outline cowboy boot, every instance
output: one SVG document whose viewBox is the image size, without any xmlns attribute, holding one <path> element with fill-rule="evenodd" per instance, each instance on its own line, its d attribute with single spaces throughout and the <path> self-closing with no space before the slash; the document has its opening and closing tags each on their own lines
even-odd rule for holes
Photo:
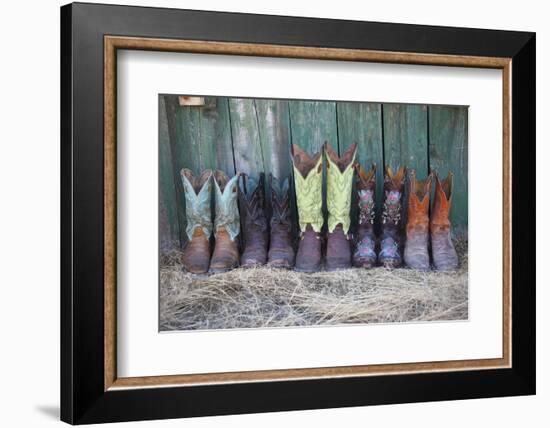
<svg viewBox="0 0 550 428">
<path fill-rule="evenodd" d="M 414 169 L 409 176 L 409 187 L 407 219 L 405 252 L 404 253 L 405 262 L 408 267 L 419 270 L 430 270 L 430 262 L 428 250 L 429 236 L 429 208 L 432 174 L 430 173 L 425 181 L 417 181 Z"/>
<path fill-rule="evenodd" d="M 217 170 L 214 174 L 215 210 L 214 232 L 215 240 L 215 246 L 210 264 L 210 272 L 215 273 L 224 272 L 236 267 L 239 265 L 239 255 L 237 239 L 240 232 L 240 220 L 237 201 L 238 197 L 238 174 L 230 179 L 221 171 Z"/>
<path fill-rule="evenodd" d="M 241 256 L 241 266 L 248 267 L 262 265 L 266 264 L 268 239 L 267 221 L 265 213 L 265 199 L 264 174 L 261 173 L 257 182 L 245 174 L 241 174 L 240 188 L 239 197 L 241 213 L 243 217 L 243 224 L 244 250 Z"/>
<path fill-rule="evenodd" d="M 402 201 L 404 189 L 405 177 L 405 168 L 401 167 L 394 174 L 387 164 L 385 168 L 384 185 L 384 201 L 382 214 L 380 244 L 380 251 L 378 255 L 378 261 L 383 267 L 393 268 L 401 266 L 402 262 L 401 250 L 402 248 Z"/>
<path fill-rule="evenodd" d="M 270 246 L 268 256 L 268 264 L 273 267 L 286 268 L 293 268 L 295 258 L 294 249 L 292 243 L 292 229 L 290 208 L 289 181 L 287 177 L 281 184 L 279 180 L 270 174 L 270 178 L 269 182 L 271 191 L 271 200 L 272 214 L 270 223 L 271 229 L 271 233 Z"/>
<path fill-rule="evenodd" d="M 320 234 L 323 223 L 322 204 L 322 153 L 320 152 L 310 158 L 298 145 L 292 144 L 292 155 L 300 233 L 300 239 L 295 264 L 295 270 L 305 272 L 313 272 L 318 271 L 321 265 L 321 239 Z"/>
<path fill-rule="evenodd" d="M 190 273 L 204 273 L 208 271 L 210 258 L 210 253 L 209 240 L 212 230 L 211 210 L 212 170 L 205 170 L 200 176 L 194 177 L 192 171 L 188 169 L 182 169 L 180 173 L 184 190 L 186 219 L 187 219 L 186 232 L 188 241 L 183 251 L 182 260 L 183 267 Z"/>
<path fill-rule="evenodd" d="M 341 157 L 325 142 L 325 151 L 327 158 L 327 206 L 329 215 L 328 218 L 328 232 L 326 256 L 326 266 L 327 270 L 331 270 L 342 269 L 351 267 L 351 247 L 348 233 L 350 225 L 350 215 L 354 165 L 356 153 L 356 143 L 352 144 Z"/>
<path fill-rule="evenodd" d="M 377 258 L 375 250 L 376 238 L 374 230 L 375 210 L 376 165 L 374 163 L 368 173 L 358 164 L 356 164 L 357 178 L 356 186 L 357 190 L 359 213 L 356 244 L 353 256 L 353 265 L 356 267 L 370 268 L 376 264 Z"/>
<path fill-rule="evenodd" d="M 435 175 L 435 196 L 430 221 L 430 227 L 432 251 L 433 263 L 436 270 L 455 270 L 458 266 L 458 257 L 451 239 L 451 224 L 449 220 L 449 213 L 451 208 L 453 184 L 453 174 L 449 172 L 447 178 L 442 182 L 436 172 Z"/>
</svg>

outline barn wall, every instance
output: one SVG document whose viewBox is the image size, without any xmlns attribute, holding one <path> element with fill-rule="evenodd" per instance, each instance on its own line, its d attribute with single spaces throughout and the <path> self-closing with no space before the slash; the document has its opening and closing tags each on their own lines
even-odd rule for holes
<svg viewBox="0 0 550 428">
<path fill-rule="evenodd" d="M 197 173 L 205 169 L 220 169 L 230 176 L 239 171 L 256 178 L 260 172 L 271 173 L 280 178 L 291 177 L 290 143 L 297 143 L 310 154 L 319 150 L 326 140 L 341 154 L 353 141 L 358 143 L 358 160 L 366 169 L 373 163 L 377 163 L 378 209 L 381 209 L 383 165 L 388 164 L 394 169 L 401 165 L 416 169 L 418 178 L 424 178 L 432 167 L 444 177 L 449 170 L 453 171 L 455 184 L 451 220 L 456 233 L 463 234 L 467 231 L 468 213 L 468 164 L 467 107 L 342 102 L 245 99 L 218 97 L 207 97 L 203 106 L 180 106 L 177 95 L 160 95 L 159 100 L 159 163 L 160 167 L 159 218 L 160 240 L 162 247 L 185 243 L 184 195 L 179 173 L 182 168 L 188 168 Z"/>
</svg>

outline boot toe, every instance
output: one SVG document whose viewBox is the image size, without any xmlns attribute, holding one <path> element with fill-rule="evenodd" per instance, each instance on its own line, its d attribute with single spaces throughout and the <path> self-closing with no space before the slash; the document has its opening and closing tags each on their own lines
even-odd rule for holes
<svg viewBox="0 0 550 428">
<path fill-rule="evenodd" d="M 321 266 L 320 262 L 307 260 L 303 260 L 297 259 L 294 268 L 294 270 L 298 272 L 311 273 L 316 272 L 320 270 Z"/>
<path fill-rule="evenodd" d="M 203 274 L 209 271 L 208 265 L 199 266 L 185 265 L 183 267 L 184 271 L 185 271 L 192 274 Z"/>
<path fill-rule="evenodd" d="M 241 267 L 246 268 L 258 267 L 259 266 L 265 265 L 265 259 L 253 257 L 247 257 L 245 258 L 241 258 Z"/>
<path fill-rule="evenodd" d="M 422 271 L 429 271 L 430 269 L 430 264 L 422 261 L 410 261 L 406 263 L 408 268 L 415 270 Z"/>
<path fill-rule="evenodd" d="M 344 259 L 338 260 L 330 259 L 330 261 L 327 257 L 326 266 L 326 270 L 329 271 L 333 271 L 338 270 L 347 269 L 351 268 L 352 265 L 350 260 L 348 259 Z"/>
<path fill-rule="evenodd" d="M 391 269 L 400 267 L 402 264 L 402 259 L 397 257 L 381 257 L 379 260 L 380 265 L 386 268 L 391 268 Z"/>
<path fill-rule="evenodd" d="M 269 256 L 268 265 L 271 267 L 276 268 L 291 269 L 294 265 L 294 259 L 292 256 L 284 254 L 270 254 Z"/>
<path fill-rule="evenodd" d="M 376 263 L 376 259 L 374 258 L 354 258 L 353 262 L 353 266 L 359 268 L 370 268 L 374 267 Z"/>
</svg>

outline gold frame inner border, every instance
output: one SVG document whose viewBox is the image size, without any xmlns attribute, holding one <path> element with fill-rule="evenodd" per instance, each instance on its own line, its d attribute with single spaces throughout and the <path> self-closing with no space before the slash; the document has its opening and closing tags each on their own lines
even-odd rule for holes
<svg viewBox="0 0 550 428">
<path fill-rule="evenodd" d="M 511 80 L 512 58 L 468 56 L 377 51 L 366 50 L 225 42 L 162 39 L 134 37 L 104 36 L 104 386 L 104 390 L 152 387 L 187 386 L 211 384 L 253 382 L 347 377 L 505 368 L 511 367 L 511 274 L 511 190 L 512 182 L 511 159 Z M 503 314 L 502 327 L 503 343 L 502 358 L 351 366 L 216 373 L 117 378 L 116 355 L 116 298 L 116 176 L 116 85 L 117 49 L 251 56 L 389 63 L 502 69 L 503 88 L 503 274 Z"/>
</svg>

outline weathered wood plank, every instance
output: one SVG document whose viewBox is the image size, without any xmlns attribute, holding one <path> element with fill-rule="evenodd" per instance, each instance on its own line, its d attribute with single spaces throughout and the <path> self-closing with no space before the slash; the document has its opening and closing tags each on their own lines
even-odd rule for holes
<svg viewBox="0 0 550 428">
<path fill-rule="evenodd" d="M 200 173 L 203 162 L 203 154 L 201 150 L 201 119 L 200 108 L 192 106 L 179 106 L 179 103 L 175 108 L 176 141 L 172 145 L 173 150 L 172 154 L 176 163 L 176 170 L 178 174 L 182 168 L 189 168 L 196 174 Z"/>
<path fill-rule="evenodd" d="M 427 105 L 383 104 L 383 111 L 384 143 L 384 156 L 386 164 L 389 164 L 394 170 L 400 166 L 404 165 L 409 169 L 415 169 L 419 179 L 424 179 L 428 173 L 428 150 Z"/>
<path fill-rule="evenodd" d="M 201 133 L 200 144 L 202 153 L 201 166 L 202 169 L 219 169 L 225 172 L 229 176 L 233 176 L 235 172 L 231 134 L 228 99 L 224 97 L 206 97 L 204 106 L 200 107 L 201 121 Z"/>
<path fill-rule="evenodd" d="M 291 175 L 290 140 L 289 107 L 288 101 L 284 100 L 276 100 L 256 99 L 255 104 L 258 122 L 259 136 L 261 144 L 263 161 L 266 175 L 271 173 L 276 177 L 283 180 Z"/>
<path fill-rule="evenodd" d="M 176 190 L 174 182 L 174 174 L 172 164 L 172 159 L 165 102 L 164 97 L 160 95 L 159 100 L 159 236 L 159 240 L 161 248 L 170 248 L 179 244 L 180 237 L 179 233 L 178 208 L 176 198 Z"/>
<path fill-rule="evenodd" d="M 252 99 L 245 99 L 229 98 L 229 108 L 235 165 L 236 171 L 246 173 L 251 177 L 257 179 L 260 173 L 264 171 L 264 163 L 258 126 L 258 120 L 254 100 Z"/>
<path fill-rule="evenodd" d="M 336 102 L 310 101 L 292 101 L 289 103 L 292 140 L 293 143 L 298 145 L 311 155 L 321 150 L 322 146 L 326 140 L 337 151 Z"/>
<path fill-rule="evenodd" d="M 384 159 L 382 135 L 382 110 L 380 104 L 372 103 L 338 102 L 337 106 L 338 132 L 338 140 L 340 156 L 352 143 L 358 143 L 356 159 L 364 169 L 368 171 L 373 163 L 377 164 L 376 181 L 376 211 L 378 219 L 382 211 L 383 195 L 383 177 Z M 354 192 L 352 200 L 352 230 L 355 230 L 357 222 L 357 206 L 355 190 L 355 182 L 354 185 Z"/>
<path fill-rule="evenodd" d="M 167 118 L 168 130 L 172 160 L 172 168 L 176 193 L 177 214 L 179 226 L 180 244 L 182 246 L 186 243 L 187 239 L 185 232 L 186 223 L 185 214 L 185 201 L 183 188 L 180 176 L 180 172 L 183 167 L 188 167 L 189 163 L 186 158 L 178 131 L 178 110 L 179 108 L 178 97 L 174 95 L 165 95 L 164 98 Z"/>
<path fill-rule="evenodd" d="M 468 218 L 468 107 L 446 106 L 429 106 L 429 155 L 430 167 L 436 170 L 442 179 L 446 177 L 449 170 L 454 173 L 454 191 L 450 219 L 457 233 L 461 233 L 467 231 Z"/>
</svg>

